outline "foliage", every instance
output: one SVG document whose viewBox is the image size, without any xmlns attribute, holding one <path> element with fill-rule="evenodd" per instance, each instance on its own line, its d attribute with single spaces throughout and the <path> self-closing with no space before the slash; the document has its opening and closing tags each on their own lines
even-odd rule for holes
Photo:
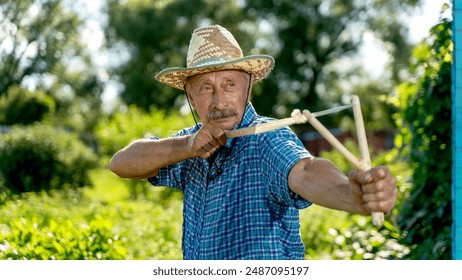
<svg viewBox="0 0 462 280">
<path fill-rule="evenodd" d="M 365 85 L 359 84 L 354 86 L 352 92 L 359 97 L 361 105 L 361 109 L 365 125 L 368 135 L 371 135 L 375 132 L 382 132 L 386 131 L 392 133 L 397 130 L 392 117 L 395 112 L 396 114 L 396 108 L 388 104 L 388 98 L 390 91 L 387 86 L 382 86 L 382 82 L 378 81 L 373 81 Z M 335 118 L 338 122 L 338 126 L 346 130 L 355 131 L 356 129 L 354 118 L 352 118 L 352 110 L 344 110 L 346 111 L 339 112 Z"/>
<path fill-rule="evenodd" d="M 372 79 L 359 66 L 355 66 L 352 58 L 356 55 L 363 41 L 363 34 L 368 33 L 390 47 L 386 50 L 397 60 L 390 67 L 393 73 L 409 63 L 409 44 L 406 40 L 407 29 L 399 17 L 417 5 L 420 1 L 382 1 L 326 0 L 306 1 L 300 0 L 260 1 L 250 1 L 246 11 L 249 16 L 265 19 L 274 29 L 275 37 L 266 48 L 276 57 L 277 65 L 273 74 L 268 81 L 264 84 L 261 98 L 265 100 L 272 88 L 277 89 L 277 97 L 273 100 L 274 110 L 289 112 L 296 108 L 303 108 L 308 107 L 315 111 L 341 101 L 342 96 L 350 89 L 345 84 L 354 85 L 354 80 Z M 381 80 L 382 90 L 389 89 L 391 83 L 385 83 Z M 397 77 L 390 77 L 390 82 L 398 82 Z M 344 64 L 350 65 L 351 69 L 345 69 Z"/>
<path fill-rule="evenodd" d="M 4 96 L 0 96 L 0 124 L 5 125 L 21 124 L 26 125 L 41 121 L 45 118 L 47 114 L 53 113 L 54 109 L 54 103 L 53 99 L 42 92 L 31 93 L 24 89 L 16 86 L 15 86 L 8 89 L 8 93 Z"/>
<path fill-rule="evenodd" d="M 186 117 L 173 114 L 167 115 L 162 111 L 152 109 L 151 112 L 145 112 L 132 105 L 125 110 L 121 110 L 110 116 L 101 119 L 95 129 L 95 138 L 99 145 L 99 151 L 102 156 L 103 166 L 107 166 L 110 157 L 119 150 L 127 145 L 134 140 L 154 136 L 161 138 L 170 136 L 182 128 L 192 125 L 192 117 Z M 129 180 L 129 189 L 132 199 L 142 195 L 146 195 L 148 186 L 144 180 Z"/>
<path fill-rule="evenodd" d="M 52 200 L 46 193 L 26 195 L 27 200 L 20 199 L 9 201 L 2 209 L 2 216 L 0 223 L 0 259 L 69 259 L 73 260 L 86 259 L 124 259 L 127 253 L 118 235 L 112 233 L 113 224 L 107 217 L 112 215 L 111 210 L 95 211 L 85 211 L 69 216 L 66 207 L 77 208 L 78 196 L 69 192 L 61 194 L 55 194 Z M 64 194 L 69 195 L 70 199 L 64 199 Z M 60 206 L 55 206 L 58 201 Z"/>
<path fill-rule="evenodd" d="M 76 135 L 71 133 L 55 129 L 53 127 L 41 124 L 26 126 L 28 127 L 17 126 L 7 133 L 0 135 L 0 187 L 3 185 L 4 191 L 10 194 L 15 194 L 24 192 L 57 189 L 76 188 L 84 186 L 89 184 L 88 171 L 95 167 L 97 162 L 94 153 L 80 141 Z"/>
<path fill-rule="evenodd" d="M 181 259 L 181 202 L 175 195 L 171 200 L 157 195 L 157 190 L 152 190 L 149 200 L 144 198 L 136 201 L 126 201 L 122 197 L 111 201 L 99 200 L 95 197 L 90 197 L 81 192 L 72 192 L 60 190 L 47 193 L 27 193 L 9 201 L 0 208 L 0 259 L 66 259 L 70 260 L 85 259 Z M 112 185 L 107 185 L 98 191 L 114 190 Z M 105 177 L 111 175 L 107 171 Z"/>
<path fill-rule="evenodd" d="M 197 24 L 201 17 L 195 15 L 200 15 L 206 8 L 204 1 L 189 1 L 185 0 L 175 1 L 157 1 L 153 3 L 149 1 L 130 1 L 122 2 L 115 0 L 109 0 L 108 5 L 108 11 L 109 23 L 105 30 L 109 48 L 114 48 L 119 52 L 122 46 L 129 50 L 129 58 L 115 67 L 114 74 L 119 76 L 119 80 L 123 84 L 124 88 L 120 95 L 123 101 L 129 105 L 135 105 L 148 111 L 153 104 L 160 108 L 171 109 L 177 102 L 179 91 L 161 84 L 154 79 L 155 75 L 163 65 L 183 65 L 185 60 L 181 54 L 185 53 L 184 44 L 180 44 L 182 38 L 189 38 L 191 30 L 186 27 Z"/>
<path fill-rule="evenodd" d="M 170 136 L 179 130 L 193 124 L 192 117 L 186 116 L 186 117 L 174 114 L 168 115 L 163 111 L 151 109 L 150 111 L 146 112 L 135 106 L 130 106 L 124 110 L 122 109 L 107 117 L 101 118 L 95 129 L 95 136 L 100 146 L 100 153 L 106 157 L 110 157 L 116 152 L 124 147 L 134 140 L 154 136 L 161 138 Z"/>
<path fill-rule="evenodd" d="M 112 211 L 111 221 L 114 225 L 113 231 L 120 236 L 127 253 L 126 259 L 182 259 L 181 245 L 182 223 L 182 193 L 168 188 L 161 188 L 153 187 L 144 180 L 139 182 L 139 186 L 147 186 L 144 190 L 144 195 L 133 196 L 130 190 L 133 186 L 131 181 L 119 178 L 107 169 L 97 169 L 92 171 L 92 180 L 94 187 L 83 189 L 86 199 L 81 199 L 80 204 L 84 205 L 90 202 Z M 97 210 L 97 206 L 91 208 Z"/>
<path fill-rule="evenodd" d="M 400 213 L 399 225 L 403 233 L 402 243 L 413 248 L 407 258 L 414 259 L 451 259 L 451 230 L 452 220 L 451 197 L 451 166 L 452 162 L 451 139 L 451 76 L 453 45 L 451 38 L 451 23 L 445 20 L 432 28 L 430 32 L 430 37 L 426 42 L 422 42 L 414 51 L 415 61 L 411 69 L 412 73 L 418 78 L 406 83 L 401 84 L 398 90 L 398 98 L 394 100 L 396 106 L 402 109 L 402 113 L 396 113 L 397 123 L 401 130 L 395 144 L 402 150 L 402 154 L 408 157 L 412 163 L 411 166 L 414 171 L 412 177 L 413 188 Z"/>
<path fill-rule="evenodd" d="M 0 73 L 0 96 L 4 96 L 12 90 L 16 91 L 21 88 L 20 92 L 31 96 L 26 99 L 37 97 L 45 94 L 53 99 L 55 104 L 53 113 L 55 117 L 51 118 L 55 126 L 66 127 L 78 132 L 87 143 L 92 143 L 91 131 L 101 111 L 101 80 L 93 65 L 89 52 L 82 37 L 83 20 L 72 7 L 72 1 L 52 0 L 5 0 L 0 2 L 0 12 L 2 16 L 0 23 Z M 23 115 L 17 115 L 16 123 L 28 123 L 30 113 Z M 19 112 L 20 108 L 12 107 L 9 110 Z"/>
<path fill-rule="evenodd" d="M 76 32 L 75 27 L 79 24 L 78 19 L 75 14 L 64 13 L 63 8 L 60 1 L 52 0 L 37 1 L 27 0 L 4 0 L 0 5 L 0 10 L 3 16 L 1 25 L 0 40 L 3 44 L 1 49 L 0 55 L 2 62 L 1 68 L 3 74 L 0 78 L 0 95 L 4 95 L 11 86 L 20 85 L 26 78 L 30 78 L 34 75 L 43 75 L 47 73 L 53 72 L 54 68 L 60 61 L 66 53 L 73 53 L 75 47 L 70 39 Z"/>
<path fill-rule="evenodd" d="M 64 260 L 119 259 L 123 259 L 125 254 L 124 248 L 119 245 L 120 240 L 110 232 L 111 226 L 110 222 L 98 216 L 88 224 L 77 224 L 72 220 L 51 219 L 46 221 L 34 219 L 30 222 L 24 218 L 19 218 L 9 221 L 8 225 L 3 224 L 3 230 L 0 235 L 3 241 L 0 245 L 0 258 L 12 260 L 24 259 L 35 260 L 54 260 L 59 259 Z"/>
<path fill-rule="evenodd" d="M 317 206 L 311 206 L 313 209 L 304 210 L 301 215 L 302 223 L 302 237 L 305 245 L 306 259 L 364 260 L 371 259 L 398 259 L 407 254 L 409 250 L 406 246 L 399 244 L 399 234 L 396 228 L 388 221 L 384 221 L 384 226 L 378 229 L 373 226 L 370 218 L 322 208 Z"/>
<path fill-rule="evenodd" d="M 1 2 L 0 9 L 4 17 L 1 24 L 2 30 L 0 38 L 3 43 L 0 54 L 3 62 L 1 66 L 3 74 L 0 79 L 0 95 L 4 95 L 11 86 L 20 85 L 30 79 L 47 77 L 47 79 L 37 79 L 34 81 L 40 84 L 63 74 L 59 68 L 63 63 L 70 62 L 71 57 L 82 55 L 81 45 L 78 41 L 78 28 L 82 23 L 76 14 L 64 9 L 62 1 L 56 0 L 41 0 L 37 1 L 27 0 L 7 0 Z"/>
</svg>

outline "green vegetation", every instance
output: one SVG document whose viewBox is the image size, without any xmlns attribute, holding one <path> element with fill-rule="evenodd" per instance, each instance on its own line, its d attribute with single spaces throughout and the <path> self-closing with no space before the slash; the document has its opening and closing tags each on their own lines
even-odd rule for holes
<svg viewBox="0 0 462 280">
<path fill-rule="evenodd" d="M 396 116 L 401 128 L 400 137 L 397 138 L 397 146 L 410 161 L 413 172 L 412 179 L 413 187 L 400 214 L 398 221 L 405 237 L 401 243 L 414 248 L 408 257 L 412 259 L 451 259 L 452 203 L 451 191 L 452 165 L 451 133 L 452 129 L 451 115 L 451 76 L 453 48 L 451 22 L 445 21 L 432 28 L 428 40 L 417 47 L 414 52 L 415 63 L 411 69 L 416 76 L 421 72 L 420 78 L 403 84 L 399 87 L 397 103 L 402 110 Z"/>
<path fill-rule="evenodd" d="M 41 124 L 36 124 L 28 126 L 14 126 L 8 133 L 0 134 L 0 184 L 0 193 L 13 194 L 35 191 L 61 189 L 78 188 L 90 184 L 88 173 L 91 169 L 97 166 L 97 159 L 95 154 L 86 146 L 82 142 L 76 134 L 53 128 L 52 126 Z"/>
<path fill-rule="evenodd" d="M 10 125 L 17 124 L 28 125 L 37 122 L 44 121 L 46 116 L 53 113 L 55 104 L 53 99 L 42 92 L 35 92 L 34 94 L 20 87 L 14 86 L 9 89 L 7 94 L 3 96 L 0 96 L 0 125 Z"/>
<path fill-rule="evenodd" d="M 142 111 L 135 106 L 129 106 L 126 110 L 117 112 L 106 118 L 102 118 L 95 129 L 95 137 L 100 146 L 100 153 L 104 156 L 104 160 L 108 159 L 116 152 L 121 149 L 135 139 L 145 138 L 153 136 L 162 137 L 171 136 L 180 129 L 193 125 L 193 118 L 189 115 L 183 117 L 176 115 L 166 115 L 163 111 L 152 109 L 147 112 Z"/>
<path fill-rule="evenodd" d="M 322 109 L 340 103 L 352 92 L 360 96 L 368 132 L 386 130 L 397 135 L 394 149 L 373 157 L 374 164 L 388 165 L 398 180 L 399 202 L 380 229 L 373 227 L 369 218 L 313 206 L 301 212 L 301 231 L 308 259 L 451 259 L 451 128 L 450 95 L 452 52 L 451 23 L 444 21 L 431 29 L 429 39 L 413 49 L 406 40 L 407 32 L 400 19 L 405 12 L 419 4 L 422 0 L 322 1 L 285 0 L 277 1 L 183 1 L 124 1 L 106 0 L 105 42 L 101 49 L 113 63 L 104 70 L 96 64 L 83 37 L 85 21 L 70 0 L 7 0 L 0 3 L 0 11 L 4 17 L 0 23 L 0 155 L 0 259 L 181 259 L 182 193 L 170 189 L 151 187 L 146 181 L 122 180 L 107 169 L 111 155 L 134 139 L 154 136 L 165 137 L 194 123 L 191 116 L 174 113 L 185 107 L 184 95 L 155 81 L 154 74 L 165 67 L 183 65 L 192 28 L 209 22 L 223 24 L 238 38 L 245 54 L 268 53 L 276 58 L 277 66 L 266 81 L 254 87 L 252 101 L 260 114 L 284 118 L 294 108 Z M 385 76 L 376 81 L 351 59 L 358 51 L 364 33 L 371 34 L 384 45 L 393 58 Z M 104 86 L 112 82 L 120 85 L 120 103 L 109 112 L 102 110 Z M 320 155 L 331 159 L 344 173 L 353 168 L 337 151 Z M 352 128 L 351 115 L 340 113 L 322 123 Z M 355 143 L 347 143 L 348 148 L 358 155 Z M 352 68 L 336 67 L 345 60 Z"/>
<path fill-rule="evenodd" d="M 171 199 L 160 200 L 164 198 L 160 193 L 161 189 L 152 189 L 148 197 L 142 199 L 128 200 L 127 182 L 117 178 L 106 170 L 95 170 L 92 175 L 93 180 L 97 183 L 94 188 L 85 188 L 78 191 L 59 191 L 21 194 L 7 201 L 0 209 L 0 259 L 181 259 L 181 201 L 176 194 L 172 194 Z"/>
</svg>

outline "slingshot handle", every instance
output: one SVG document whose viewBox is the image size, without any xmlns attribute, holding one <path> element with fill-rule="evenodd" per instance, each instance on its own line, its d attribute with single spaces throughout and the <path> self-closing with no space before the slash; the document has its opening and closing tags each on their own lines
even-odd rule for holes
<svg viewBox="0 0 462 280">
<path fill-rule="evenodd" d="M 361 164 L 361 171 L 367 171 L 371 169 L 371 163 L 366 134 L 364 124 L 359 98 L 357 95 L 353 95 L 352 98 L 353 111 L 357 133 L 359 147 L 361 156 L 360 160 Z M 379 227 L 383 224 L 384 218 L 384 213 L 378 212 L 372 212 L 372 222 L 375 226 Z"/>
</svg>

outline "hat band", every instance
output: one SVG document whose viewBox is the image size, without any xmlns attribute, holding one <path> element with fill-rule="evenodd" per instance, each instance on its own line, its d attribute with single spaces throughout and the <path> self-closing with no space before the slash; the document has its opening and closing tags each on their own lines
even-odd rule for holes
<svg viewBox="0 0 462 280">
<path fill-rule="evenodd" d="M 200 67 L 209 66 L 211 65 L 223 63 L 236 59 L 237 58 L 225 57 L 213 57 L 211 58 L 202 60 L 196 63 L 191 65 L 191 67 Z"/>
</svg>

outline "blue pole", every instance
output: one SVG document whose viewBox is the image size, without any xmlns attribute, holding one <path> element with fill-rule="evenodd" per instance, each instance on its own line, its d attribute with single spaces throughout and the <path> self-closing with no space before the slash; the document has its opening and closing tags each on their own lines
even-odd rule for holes
<svg viewBox="0 0 462 280">
<path fill-rule="evenodd" d="M 462 260 L 462 0 L 453 0 L 453 21 L 452 25 L 454 48 L 453 60 L 452 79 L 452 149 L 453 153 L 452 176 L 452 205 L 453 209 L 452 244 L 452 255 L 453 259 Z"/>
</svg>

